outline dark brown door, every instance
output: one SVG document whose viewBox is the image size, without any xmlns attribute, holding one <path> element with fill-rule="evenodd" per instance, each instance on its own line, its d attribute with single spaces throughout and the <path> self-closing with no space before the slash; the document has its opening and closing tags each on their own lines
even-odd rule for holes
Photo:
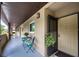
<svg viewBox="0 0 79 59">
<path fill-rule="evenodd" d="M 58 27 L 57 18 L 53 17 L 49 15 L 48 18 L 48 33 L 52 33 L 56 39 L 56 42 L 53 48 L 51 45 L 47 50 L 48 57 L 49 56 L 53 54 L 53 53 L 57 51 L 58 43 L 57 45 L 58 41 L 58 38 L 57 40 L 58 36 L 58 31 L 57 33 L 58 30 L 57 29 Z"/>
</svg>

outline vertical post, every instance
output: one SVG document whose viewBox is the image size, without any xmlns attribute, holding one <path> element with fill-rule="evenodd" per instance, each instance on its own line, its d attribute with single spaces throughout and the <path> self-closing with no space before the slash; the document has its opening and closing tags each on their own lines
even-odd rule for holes
<svg viewBox="0 0 79 59">
<path fill-rule="evenodd" d="M 1 15 L 0 17 L 0 41 L 1 39 Z"/>
<path fill-rule="evenodd" d="M 79 12 L 78 14 L 78 57 L 79 55 Z"/>
<path fill-rule="evenodd" d="M 0 20 L 0 36 L 1 34 L 1 18 Z"/>
<path fill-rule="evenodd" d="M 1 26 L 1 2 L 0 4 L 0 28 Z M 0 36 L 1 34 L 1 27 L 0 29 Z"/>
<path fill-rule="evenodd" d="M 11 39 L 10 28 L 10 26 L 11 28 L 10 23 L 8 23 L 8 28 L 9 40 Z"/>
<path fill-rule="evenodd" d="M 20 28 L 20 38 L 21 36 L 21 26 Z"/>
</svg>

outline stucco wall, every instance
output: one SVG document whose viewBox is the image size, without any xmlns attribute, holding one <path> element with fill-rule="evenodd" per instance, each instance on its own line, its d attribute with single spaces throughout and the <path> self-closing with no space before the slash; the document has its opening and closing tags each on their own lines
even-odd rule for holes
<svg viewBox="0 0 79 59">
<path fill-rule="evenodd" d="M 25 32 L 29 32 L 30 34 L 29 30 L 30 32 L 30 28 L 28 27 L 30 27 L 30 23 L 33 21 L 35 21 L 35 25 L 36 29 L 35 27 L 35 33 L 30 33 L 34 35 L 35 35 L 35 36 L 37 40 L 36 44 L 36 46 L 37 44 L 36 49 L 41 55 L 46 56 L 45 42 L 45 33 L 47 32 L 46 28 L 47 30 L 47 25 L 46 27 L 47 21 L 46 22 L 47 18 L 48 13 L 49 14 L 54 15 L 50 12 L 52 11 L 47 10 L 47 7 L 53 3 L 49 3 L 46 5 L 38 11 L 31 17 L 19 27 L 21 27 L 21 32 L 22 36 Z M 37 20 L 36 16 L 39 11 L 40 15 L 40 18 L 38 19 Z"/>
<path fill-rule="evenodd" d="M 45 45 L 44 41 L 45 35 L 45 31 L 43 30 L 45 30 L 44 26 L 45 28 L 44 21 L 45 23 L 44 14 L 44 9 L 42 9 L 38 11 L 40 14 L 40 18 L 38 20 L 36 17 L 37 13 L 36 13 L 25 22 L 23 23 L 21 27 L 22 27 L 22 34 L 26 33 L 24 32 L 29 32 L 29 33 L 35 35 L 35 36 L 37 40 L 36 45 L 36 49 L 40 54 L 41 52 L 41 55 L 45 56 L 45 47 L 44 43 Z M 35 32 L 33 33 L 30 33 L 30 27 L 30 23 L 33 21 L 35 21 Z"/>
</svg>

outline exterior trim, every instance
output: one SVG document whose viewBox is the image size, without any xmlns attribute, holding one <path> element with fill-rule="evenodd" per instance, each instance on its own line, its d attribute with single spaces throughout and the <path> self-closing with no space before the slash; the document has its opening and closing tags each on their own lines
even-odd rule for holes
<svg viewBox="0 0 79 59">
<path fill-rule="evenodd" d="M 79 12 L 78 14 L 78 57 L 79 55 Z"/>
<path fill-rule="evenodd" d="M 71 15 L 78 14 L 79 14 L 79 12 L 75 12 L 77 13 L 73 13 L 66 15 L 59 17 L 58 18 L 58 19 L 66 17 Z"/>
</svg>

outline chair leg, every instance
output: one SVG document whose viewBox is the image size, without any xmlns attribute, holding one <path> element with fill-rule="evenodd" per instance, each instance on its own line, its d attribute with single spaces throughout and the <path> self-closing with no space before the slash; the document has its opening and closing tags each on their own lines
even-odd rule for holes
<svg viewBox="0 0 79 59">
<path fill-rule="evenodd" d="M 28 53 L 29 49 L 25 52 Z"/>
<path fill-rule="evenodd" d="M 33 52 L 35 52 L 31 49 L 33 48 L 29 49 Z"/>
<path fill-rule="evenodd" d="M 26 52 L 28 53 L 31 48 L 31 46 Z"/>
<path fill-rule="evenodd" d="M 33 48 L 31 47 L 27 50 L 27 54 L 30 50 L 33 52 L 35 52 L 31 49 Z"/>
<path fill-rule="evenodd" d="M 23 47 L 26 52 L 27 53 L 29 52 L 25 50 L 27 49 L 26 48 L 24 44 L 23 43 Z"/>
<path fill-rule="evenodd" d="M 23 47 L 27 54 L 28 53 L 30 49 L 33 53 L 35 49 L 32 49 L 33 47 L 26 46 L 29 48 L 26 52 L 26 48 L 24 44 L 23 42 Z"/>
</svg>

